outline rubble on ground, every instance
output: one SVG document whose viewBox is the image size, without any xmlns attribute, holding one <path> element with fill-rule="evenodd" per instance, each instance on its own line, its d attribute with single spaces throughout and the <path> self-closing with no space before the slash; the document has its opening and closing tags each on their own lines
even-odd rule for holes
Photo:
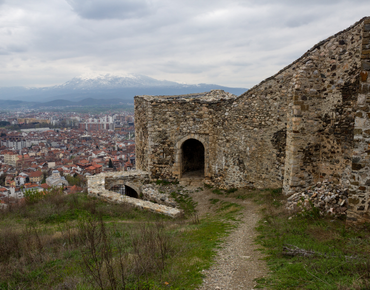
<svg viewBox="0 0 370 290">
<path fill-rule="evenodd" d="M 333 183 L 325 180 L 298 192 L 290 196 L 287 200 L 286 208 L 291 211 L 297 211 L 301 212 L 306 210 L 310 210 L 312 205 L 320 210 L 320 215 L 329 215 L 338 216 L 345 215 L 348 207 L 348 188 L 342 185 Z"/>
<path fill-rule="evenodd" d="M 142 199 L 145 200 L 157 203 L 157 204 L 161 204 L 175 208 L 179 207 L 178 206 L 175 200 L 171 197 L 170 197 L 168 193 L 160 193 L 160 192 L 157 185 L 152 184 L 148 184 L 143 186 L 142 193 Z"/>
</svg>

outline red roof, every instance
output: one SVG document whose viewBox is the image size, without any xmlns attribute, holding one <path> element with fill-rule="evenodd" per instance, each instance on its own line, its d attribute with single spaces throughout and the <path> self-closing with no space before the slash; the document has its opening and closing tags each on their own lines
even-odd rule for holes
<svg viewBox="0 0 370 290">
<path fill-rule="evenodd" d="M 34 171 L 36 172 L 31 172 L 29 175 L 30 178 L 35 177 L 41 177 L 42 176 L 42 172 L 40 171 Z"/>
<path fill-rule="evenodd" d="M 49 189 L 50 187 L 48 184 L 44 183 L 40 185 L 43 189 Z"/>
<path fill-rule="evenodd" d="M 24 185 L 25 187 L 26 188 L 38 187 L 38 185 L 34 183 L 27 183 Z"/>
<path fill-rule="evenodd" d="M 80 192 L 84 189 L 80 187 L 79 187 L 75 185 L 74 186 L 68 187 L 67 186 L 67 191 L 69 194 L 73 193 Z"/>
</svg>

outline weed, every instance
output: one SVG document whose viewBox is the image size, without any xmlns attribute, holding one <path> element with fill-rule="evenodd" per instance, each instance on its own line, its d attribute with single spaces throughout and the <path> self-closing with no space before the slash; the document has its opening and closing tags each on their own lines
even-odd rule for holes
<svg viewBox="0 0 370 290">
<path fill-rule="evenodd" d="M 200 222 L 200 221 L 199 217 L 197 213 L 194 213 L 192 216 L 192 222 L 190 223 L 195 224 L 199 224 Z"/>
<path fill-rule="evenodd" d="M 171 195 L 179 205 L 180 209 L 182 209 L 184 212 L 185 216 L 190 216 L 195 213 L 197 203 L 193 201 L 191 197 L 187 193 L 181 194 L 177 194 L 176 192 L 172 192 Z"/>
<path fill-rule="evenodd" d="M 314 206 L 313 202 L 310 200 L 308 201 L 309 205 L 308 207 L 304 207 L 303 205 L 304 201 L 303 197 L 300 202 L 298 204 L 302 209 L 302 211 L 297 215 L 304 217 L 304 218 L 315 219 L 313 220 L 319 219 L 322 217 L 320 213 L 320 209 L 319 208 Z"/>
<path fill-rule="evenodd" d="M 204 182 L 204 187 L 208 189 L 212 189 L 214 187 L 212 185 L 205 183 Z"/>
<path fill-rule="evenodd" d="M 215 199 L 211 198 L 210 200 L 211 204 L 215 204 L 219 202 L 220 200 L 219 199 Z"/>
<path fill-rule="evenodd" d="M 219 189 L 215 189 L 211 191 L 213 192 L 212 193 L 219 195 L 223 195 L 223 192 Z"/>
<path fill-rule="evenodd" d="M 228 195 L 237 191 L 237 188 L 230 188 L 232 189 L 228 189 L 226 192 L 227 196 Z"/>
<path fill-rule="evenodd" d="M 157 180 L 156 183 L 158 185 L 167 185 L 171 183 L 171 182 L 164 180 Z"/>
</svg>

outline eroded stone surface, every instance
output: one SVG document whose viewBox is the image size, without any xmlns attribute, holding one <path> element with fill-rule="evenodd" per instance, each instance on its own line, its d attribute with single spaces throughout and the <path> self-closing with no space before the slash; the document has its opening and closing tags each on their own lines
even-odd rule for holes
<svg viewBox="0 0 370 290">
<path fill-rule="evenodd" d="M 121 203 L 129 204 L 138 208 L 170 216 L 171 217 L 177 217 L 181 215 L 182 211 L 176 208 L 176 203 L 169 197 L 163 194 L 160 194 L 153 186 L 149 184 L 149 176 L 147 172 L 141 171 L 125 171 L 120 172 L 116 172 L 102 173 L 98 175 L 87 177 L 88 185 L 88 194 L 91 196 L 95 196 L 108 202 Z M 118 184 L 128 186 L 135 190 L 140 198 L 134 198 L 111 191 L 106 189 Z"/>
</svg>

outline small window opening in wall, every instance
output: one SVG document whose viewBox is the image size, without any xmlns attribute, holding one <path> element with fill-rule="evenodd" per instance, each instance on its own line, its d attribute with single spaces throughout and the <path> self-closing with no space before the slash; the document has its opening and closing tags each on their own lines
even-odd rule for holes
<svg viewBox="0 0 370 290">
<path fill-rule="evenodd" d="M 195 139 L 188 139 L 183 143 L 182 148 L 182 176 L 185 177 L 200 176 L 204 176 L 205 158 L 205 150 L 203 144 L 199 141 Z"/>
<path fill-rule="evenodd" d="M 139 196 L 137 192 L 132 188 L 126 185 L 125 186 L 125 194 L 130 197 L 137 198 L 139 198 Z"/>
<path fill-rule="evenodd" d="M 125 189 L 123 185 L 119 184 L 117 185 L 112 186 L 109 190 L 114 192 L 119 193 L 122 195 L 125 194 Z"/>
</svg>

